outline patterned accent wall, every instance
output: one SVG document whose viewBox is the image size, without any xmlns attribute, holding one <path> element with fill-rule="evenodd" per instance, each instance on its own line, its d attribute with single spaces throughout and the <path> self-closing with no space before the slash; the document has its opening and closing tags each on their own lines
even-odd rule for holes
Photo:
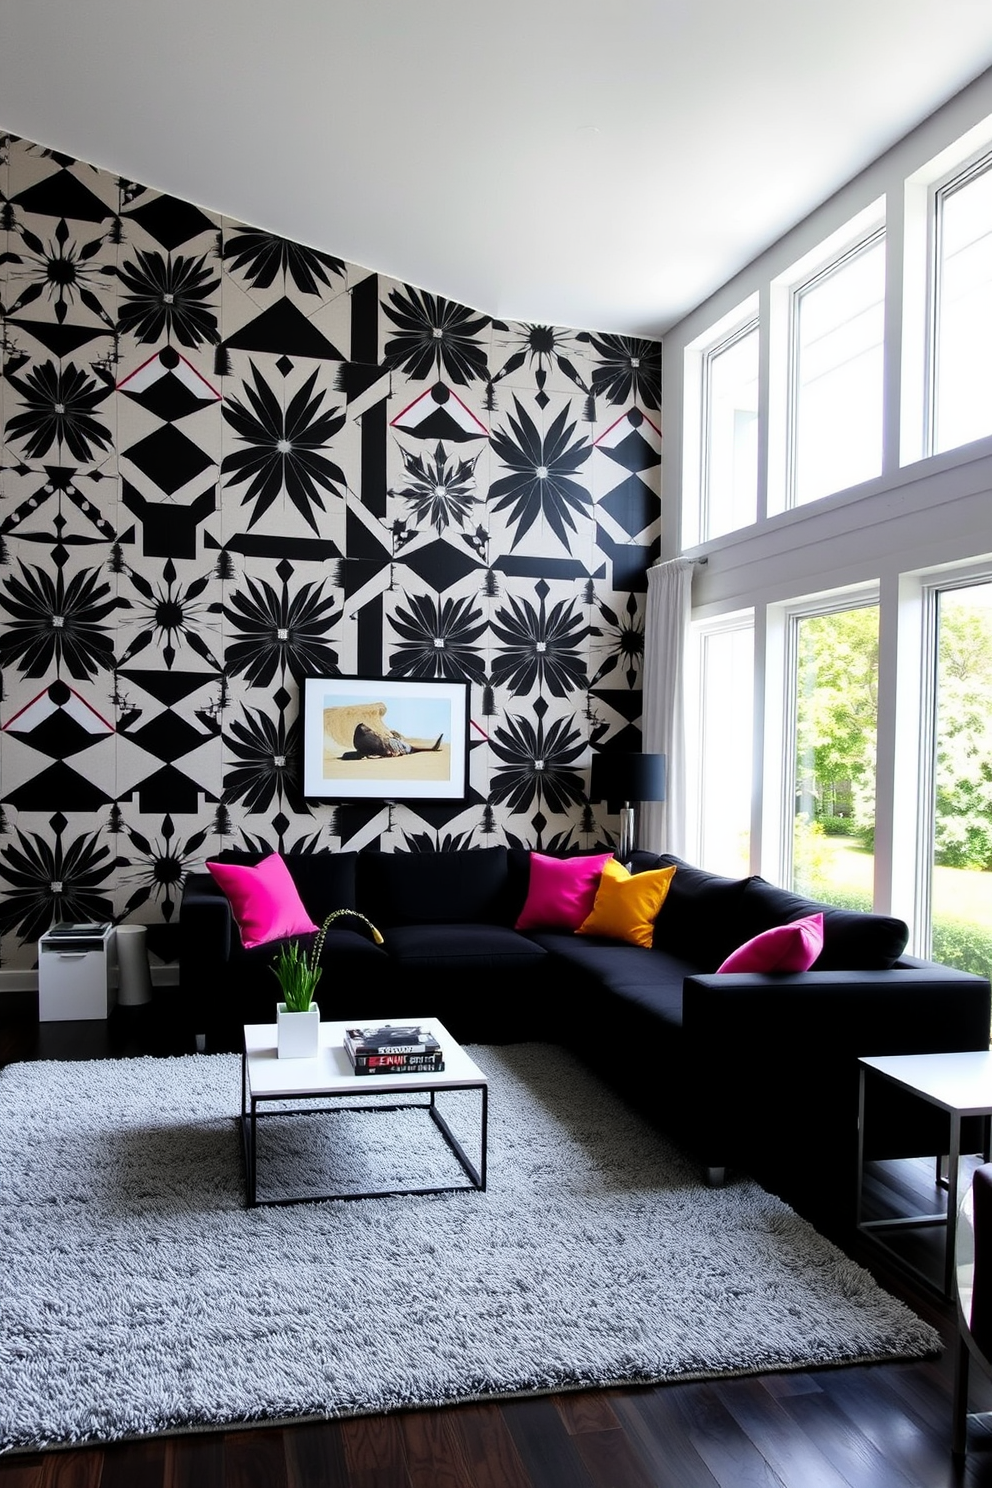
<svg viewBox="0 0 992 1488">
<path fill-rule="evenodd" d="M 0 960 L 6 969 L 35 965 L 37 938 L 54 918 L 144 921 L 155 957 L 173 961 L 183 874 L 226 846 L 287 850 L 366 846 L 423 851 L 507 843 L 548 849 L 608 842 L 613 823 L 587 801 L 591 748 L 639 749 L 645 571 L 660 546 L 660 345 L 624 337 L 492 319 L 472 309 L 119 178 L 16 137 L 0 135 L 0 308 L 2 323 L 0 545 Z M 470 685 L 470 797 L 464 804 L 310 803 L 300 795 L 299 679 L 315 672 L 336 676 L 467 679 Z"/>
</svg>

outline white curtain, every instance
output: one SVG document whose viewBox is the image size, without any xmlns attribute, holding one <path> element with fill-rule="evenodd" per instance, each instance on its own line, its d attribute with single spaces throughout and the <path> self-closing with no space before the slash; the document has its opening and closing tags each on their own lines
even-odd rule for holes
<svg viewBox="0 0 992 1488">
<path fill-rule="evenodd" d="M 667 755 L 666 801 L 662 803 L 645 803 L 640 807 L 639 845 L 652 851 L 684 854 L 686 822 L 684 688 L 685 640 L 691 612 L 691 585 L 695 565 L 693 559 L 679 558 L 655 564 L 648 572 L 643 679 L 643 749 L 649 752 Z"/>
</svg>

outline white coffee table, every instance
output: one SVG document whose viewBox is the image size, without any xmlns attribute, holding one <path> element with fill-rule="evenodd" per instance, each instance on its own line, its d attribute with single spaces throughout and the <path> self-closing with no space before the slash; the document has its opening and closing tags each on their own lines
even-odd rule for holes
<svg viewBox="0 0 992 1488">
<path fill-rule="evenodd" d="M 857 1229 L 871 1236 L 906 1267 L 905 1259 L 878 1237 L 884 1232 L 943 1225 L 945 1238 L 942 1296 L 953 1298 L 955 1234 L 959 1203 L 958 1198 L 962 1119 L 969 1116 L 985 1117 L 983 1159 L 989 1159 L 989 1118 L 992 1114 L 992 1050 L 863 1057 L 859 1060 L 859 1127 L 857 1187 Z M 888 1219 L 866 1220 L 862 1218 L 865 1132 L 865 1081 L 869 1072 L 948 1113 L 949 1125 L 946 1184 L 947 1202 L 944 1213 L 911 1215 Z M 929 1277 L 919 1273 L 929 1284 Z"/>
<path fill-rule="evenodd" d="M 397 1194 L 428 1194 L 486 1187 L 488 1112 L 488 1078 L 437 1019 L 392 1017 L 320 1023 L 318 1055 L 311 1059 L 280 1059 L 277 1054 L 277 1024 L 245 1025 L 242 1064 L 242 1096 L 240 1120 L 246 1168 L 249 1207 L 340 1198 L 369 1198 Z M 468 1178 L 468 1183 L 313 1195 L 303 1194 L 259 1199 L 257 1182 L 257 1123 L 270 1115 L 304 1115 L 345 1110 L 353 1112 L 412 1109 L 422 1109 L 436 1126 Z M 359 1021 L 365 1026 L 418 1024 L 436 1037 L 444 1053 L 444 1070 L 438 1073 L 390 1073 L 356 1076 L 344 1046 L 344 1030 Z M 478 1091 L 481 1104 L 480 1148 L 478 1164 L 470 1159 L 439 1108 L 438 1096 L 454 1090 Z M 355 1097 L 404 1096 L 393 1105 L 380 1099 L 368 1107 L 356 1103 Z M 278 1112 L 262 1110 L 266 1103 L 280 1103 Z M 405 1099 L 427 1095 L 427 1101 Z"/>
</svg>

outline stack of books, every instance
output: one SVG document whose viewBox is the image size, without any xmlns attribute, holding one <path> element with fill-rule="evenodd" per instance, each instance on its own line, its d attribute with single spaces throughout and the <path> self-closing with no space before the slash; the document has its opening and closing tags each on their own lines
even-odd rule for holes
<svg viewBox="0 0 992 1488">
<path fill-rule="evenodd" d="M 444 1070 L 443 1051 L 435 1037 L 418 1026 L 397 1026 L 389 1024 L 374 1028 L 352 1028 L 345 1031 L 345 1045 L 356 1075 L 363 1075 L 403 1073 L 433 1074 Z"/>
</svg>

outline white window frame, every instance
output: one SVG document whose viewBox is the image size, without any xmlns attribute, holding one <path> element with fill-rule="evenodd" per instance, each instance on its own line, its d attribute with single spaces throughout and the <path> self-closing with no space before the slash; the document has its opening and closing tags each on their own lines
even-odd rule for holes
<svg viewBox="0 0 992 1488">
<path fill-rule="evenodd" d="M 702 775 L 702 764 L 704 757 L 704 701 L 706 693 L 706 660 L 707 644 L 712 637 L 739 632 L 750 632 L 757 662 L 757 644 L 754 609 L 746 609 L 711 620 L 691 621 L 688 639 L 688 665 L 686 669 L 686 801 L 692 804 L 686 819 L 686 851 L 689 861 L 701 862 L 703 834 L 702 820 L 705 785 Z M 753 742 L 751 766 L 752 781 L 750 807 L 752 840 L 754 831 L 755 773 L 756 747 Z"/>
<path fill-rule="evenodd" d="M 924 459 L 935 458 L 933 420 L 936 247 L 935 242 L 935 194 L 992 153 L 992 115 L 986 115 L 925 162 L 905 175 L 902 192 L 904 231 L 902 262 L 903 280 L 901 300 L 901 403 L 899 465 L 905 467 Z"/>
<path fill-rule="evenodd" d="M 789 355 L 786 449 L 786 497 L 788 509 L 792 509 L 821 498 L 815 497 L 801 502 L 798 490 L 798 434 L 800 389 L 799 384 L 799 346 L 800 314 L 803 297 L 842 272 L 859 258 L 878 246 L 885 246 L 885 225 L 881 224 L 865 236 L 852 243 L 813 274 L 792 286 L 790 294 Z M 884 430 L 881 421 L 878 432 L 880 452 L 882 448 Z M 871 479 L 883 472 L 880 458 L 879 469 L 866 479 Z"/>
<path fill-rule="evenodd" d="M 917 802 L 913 864 L 913 882 L 911 950 L 923 958 L 931 955 L 933 890 L 932 871 L 935 845 L 937 686 L 940 599 L 942 595 L 992 583 L 992 566 L 982 565 L 938 571 L 918 577 L 920 634 L 918 748 L 916 763 L 915 797 Z"/>
<path fill-rule="evenodd" d="M 926 322 L 924 349 L 924 412 L 923 455 L 927 457 L 950 452 L 937 449 L 936 408 L 939 376 L 938 331 L 941 289 L 939 265 L 942 205 L 946 198 L 980 176 L 992 174 L 992 146 L 987 145 L 930 184 L 927 194 L 927 277 Z"/>
<path fill-rule="evenodd" d="M 718 356 L 728 351 L 751 334 L 760 335 L 759 317 L 755 315 L 739 325 L 729 334 L 705 350 L 702 355 L 701 390 L 703 402 L 702 413 L 700 457 L 701 461 L 700 486 L 700 530 L 704 541 L 715 535 L 711 531 L 710 516 L 712 507 L 711 486 L 711 459 L 712 371 L 714 362 Z M 755 502 L 757 503 L 757 480 L 756 476 Z"/>
<path fill-rule="evenodd" d="M 766 718 L 763 803 L 765 816 L 761 838 L 761 874 L 773 881 L 787 886 L 793 883 L 794 833 L 796 774 L 796 734 L 798 718 L 798 684 L 797 673 L 799 625 L 805 619 L 867 607 L 877 607 L 881 629 L 880 586 L 873 584 L 841 589 L 814 596 L 806 596 L 768 609 L 775 618 L 765 634 L 769 655 L 769 685 L 766 689 Z"/>
<path fill-rule="evenodd" d="M 709 370 L 714 356 L 755 327 L 759 333 L 759 368 L 761 353 L 760 341 L 761 331 L 758 296 L 753 295 L 711 325 L 686 348 L 683 360 L 683 411 L 682 434 L 683 476 L 682 487 L 681 546 L 685 548 L 707 541 L 708 493 L 708 434 Z M 760 396 L 759 392 L 759 439 L 760 435 Z"/>
<path fill-rule="evenodd" d="M 767 470 L 767 515 L 804 509 L 827 496 L 801 503 L 796 502 L 795 481 L 796 440 L 798 299 L 803 292 L 832 273 L 880 238 L 887 243 L 886 204 L 884 196 L 875 200 L 771 281 L 769 309 L 770 360 L 767 401 L 768 457 Z M 884 464 L 884 428 L 881 432 Z"/>
</svg>

